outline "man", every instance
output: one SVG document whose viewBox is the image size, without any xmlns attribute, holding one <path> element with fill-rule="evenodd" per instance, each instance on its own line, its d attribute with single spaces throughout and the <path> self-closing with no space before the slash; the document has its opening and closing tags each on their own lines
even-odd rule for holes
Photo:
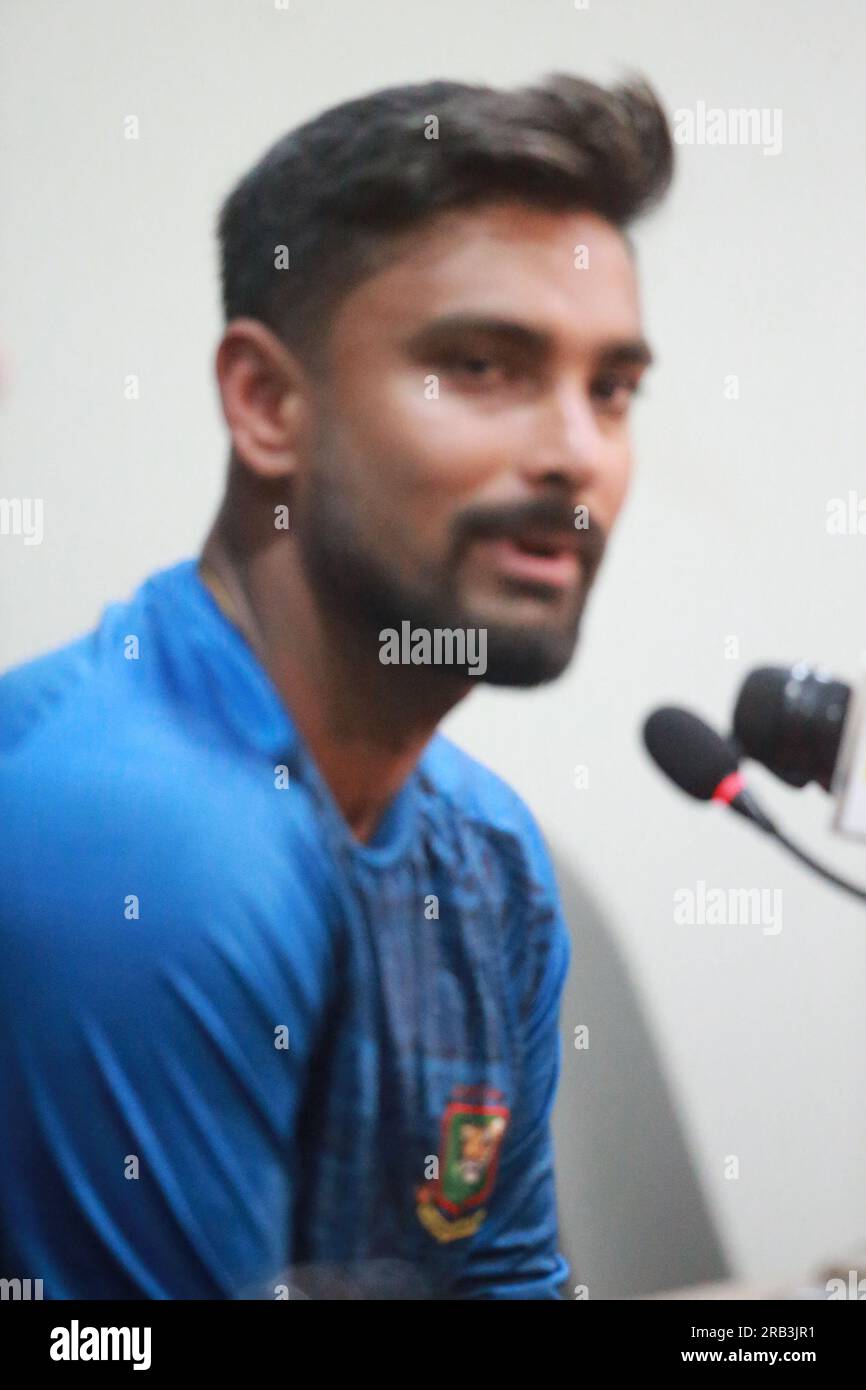
<svg viewBox="0 0 866 1390">
<path fill-rule="evenodd" d="M 500 780 L 435 732 L 440 719 L 480 681 L 527 687 L 556 677 L 570 661 L 586 596 L 628 485 L 630 400 L 648 363 L 626 225 L 665 193 L 673 161 L 668 126 L 652 91 L 639 81 L 612 91 L 561 76 L 513 94 L 443 82 L 384 91 L 334 109 L 279 141 L 228 197 L 219 222 L 226 325 L 215 364 L 231 448 L 226 499 L 201 557 L 155 575 L 83 640 L 8 674 L 0 684 L 0 928 L 3 934 L 0 1198 L 4 1274 L 42 1279 L 47 1298 L 313 1297 L 556 1298 L 568 1271 L 558 1249 L 549 1121 L 559 1068 L 558 1011 L 569 945 L 547 852 L 531 814 Z"/>
</svg>

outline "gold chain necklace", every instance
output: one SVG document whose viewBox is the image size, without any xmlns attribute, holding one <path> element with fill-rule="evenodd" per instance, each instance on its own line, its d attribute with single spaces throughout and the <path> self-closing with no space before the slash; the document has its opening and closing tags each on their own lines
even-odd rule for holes
<svg viewBox="0 0 866 1390">
<path fill-rule="evenodd" d="M 242 630 L 242 624 L 237 609 L 222 580 L 207 562 L 200 560 L 198 567 L 200 577 L 211 593 L 217 605 L 228 619 L 236 626 Z"/>
</svg>

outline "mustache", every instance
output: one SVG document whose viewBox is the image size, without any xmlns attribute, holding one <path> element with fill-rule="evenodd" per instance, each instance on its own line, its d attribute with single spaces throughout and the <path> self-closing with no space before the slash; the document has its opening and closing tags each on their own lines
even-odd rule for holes
<svg viewBox="0 0 866 1390">
<path fill-rule="evenodd" d="M 588 573 L 593 574 L 602 561 L 608 534 L 585 507 L 580 526 L 576 526 L 576 509 L 559 498 L 548 497 L 481 509 L 470 509 L 460 515 L 455 524 L 454 535 L 456 555 L 461 556 L 470 543 L 479 539 L 518 539 L 529 534 L 560 542 L 566 542 L 575 549 Z"/>
</svg>

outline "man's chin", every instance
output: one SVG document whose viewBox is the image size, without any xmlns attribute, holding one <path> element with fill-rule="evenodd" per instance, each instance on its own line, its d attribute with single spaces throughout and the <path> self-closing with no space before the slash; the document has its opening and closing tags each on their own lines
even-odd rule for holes
<svg viewBox="0 0 866 1390">
<path fill-rule="evenodd" d="M 569 665 L 576 649 L 578 633 L 576 627 L 566 633 L 546 632 L 542 629 L 528 630 L 487 627 L 486 670 L 481 678 L 485 683 L 499 686 L 529 688 L 550 682 L 562 675 Z"/>
</svg>

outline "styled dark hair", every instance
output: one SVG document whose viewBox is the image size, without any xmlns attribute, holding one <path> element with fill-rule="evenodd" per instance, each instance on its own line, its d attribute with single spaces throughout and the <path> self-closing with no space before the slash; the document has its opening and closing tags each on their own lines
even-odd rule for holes
<svg viewBox="0 0 866 1390">
<path fill-rule="evenodd" d="M 223 303 L 226 319 L 247 315 L 267 324 L 288 345 L 314 360 L 332 312 L 345 293 L 394 256 L 394 237 L 443 211 L 509 199 L 553 209 L 594 211 L 621 230 L 662 198 L 673 175 L 673 146 L 666 116 L 650 85 L 636 77 L 609 90 L 583 79 L 558 74 L 535 86 L 509 91 L 445 81 L 389 88 L 336 106 L 282 137 L 239 182 L 221 208 L 218 225 Z"/>
</svg>

